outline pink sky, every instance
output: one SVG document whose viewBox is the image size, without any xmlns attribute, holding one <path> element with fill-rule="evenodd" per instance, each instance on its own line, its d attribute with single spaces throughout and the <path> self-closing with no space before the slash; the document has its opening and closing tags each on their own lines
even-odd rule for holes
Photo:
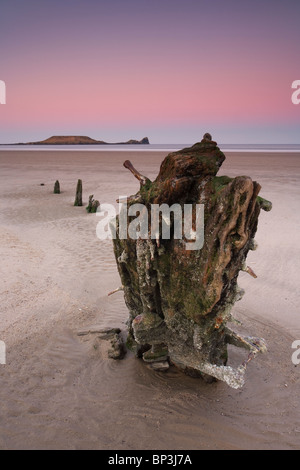
<svg viewBox="0 0 300 470">
<path fill-rule="evenodd" d="M 237 129 L 242 129 L 245 143 L 261 141 L 265 127 L 266 143 L 300 143 L 300 106 L 291 104 L 292 82 L 300 77 L 298 44 L 300 37 L 298 22 L 300 6 L 294 2 L 264 1 L 264 9 L 255 10 L 261 2 L 236 2 L 174 1 L 152 2 L 129 0 L 126 9 L 119 0 L 99 2 L 93 1 L 82 2 L 75 0 L 69 10 L 59 2 L 40 2 L 29 0 L 23 8 L 17 0 L 11 0 L 3 9 L 0 21 L 0 37 L 3 48 L 0 73 L 0 79 L 7 83 L 7 105 L 0 105 L 0 143 L 42 139 L 54 134 L 81 134 L 110 141 L 148 136 L 152 143 L 189 142 L 199 140 L 199 133 L 215 127 L 224 143 L 238 141 Z"/>
</svg>

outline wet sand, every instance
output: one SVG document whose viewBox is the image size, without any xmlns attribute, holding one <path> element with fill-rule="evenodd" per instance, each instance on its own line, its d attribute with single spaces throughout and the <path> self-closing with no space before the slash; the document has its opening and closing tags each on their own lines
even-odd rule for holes
<svg viewBox="0 0 300 470">
<path fill-rule="evenodd" d="M 229 153 L 218 175 L 248 175 L 262 185 L 261 196 L 273 201 L 273 210 L 268 213 L 261 211 L 256 239 L 259 245 L 258 250 L 249 253 L 247 261 L 259 278 L 254 279 L 245 273 L 240 273 L 239 284 L 247 293 L 233 308 L 234 316 L 243 323 L 239 331 L 264 337 L 268 345 L 269 353 L 257 357 L 248 365 L 245 388 L 234 390 L 220 382 L 208 385 L 198 379 L 189 378 L 171 367 L 167 373 L 151 371 L 129 352 L 123 361 L 114 361 L 106 357 L 106 345 L 93 335 L 78 337 L 77 330 L 93 325 L 118 327 L 126 331 L 127 310 L 121 292 L 107 298 L 107 293 L 120 285 L 111 242 L 98 240 L 96 234 L 97 216 L 86 213 L 85 207 L 73 207 L 77 178 L 83 179 L 83 198 L 86 205 L 90 194 L 103 203 L 114 203 L 119 196 L 135 194 L 139 184 L 121 164 L 129 158 L 139 171 L 154 180 L 166 152 L 104 152 L 0 151 L 1 198 L 0 203 L 1 300 L 0 321 L 0 340 L 5 341 L 7 349 L 7 365 L 0 365 L 0 449 L 7 449 L 259 449 L 297 449 L 300 441 L 300 413 L 299 406 L 300 366 L 293 365 L 291 343 L 300 337 L 299 300 L 300 264 L 299 232 L 300 228 L 299 199 L 300 154 L 275 154 Z M 245 358 L 245 353 L 232 347 L 229 352 L 229 363 L 239 365 Z M 62 194 L 52 194 L 56 178 L 60 181 Z"/>
</svg>

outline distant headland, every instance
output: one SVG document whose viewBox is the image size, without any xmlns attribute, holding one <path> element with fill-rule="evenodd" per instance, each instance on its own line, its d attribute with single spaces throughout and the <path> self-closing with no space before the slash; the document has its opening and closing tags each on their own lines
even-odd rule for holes
<svg viewBox="0 0 300 470">
<path fill-rule="evenodd" d="M 49 138 L 41 141 L 21 143 L 9 144 L 10 145 L 130 145 L 149 144 L 149 140 L 148 137 L 145 137 L 139 141 L 132 139 L 126 142 L 109 143 L 104 141 L 98 140 L 93 139 L 87 136 L 53 136 Z"/>
</svg>

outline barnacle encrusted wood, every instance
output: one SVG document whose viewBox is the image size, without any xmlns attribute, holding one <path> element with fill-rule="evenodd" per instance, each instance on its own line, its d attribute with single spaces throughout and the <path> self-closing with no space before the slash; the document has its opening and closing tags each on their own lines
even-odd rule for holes
<svg viewBox="0 0 300 470">
<path fill-rule="evenodd" d="M 143 204 L 150 214 L 153 204 L 180 204 L 183 211 L 187 204 L 204 204 L 204 243 L 200 249 L 187 249 L 187 240 L 174 238 L 174 219 L 170 218 L 171 239 L 163 239 L 160 227 L 155 239 L 150 234 L 150 221 L 148 238 L 120 238 L 118 232 L 120 216 L 116 218 L 117 237 L 113 241 L 115 255 L 124 293 L 125 301 L 130 313 L 128 322 L 129 332 L 127 343 L 147 362 L 161 363 L 161 368 L 166 369 L 166 360 L 193 375 L 201 375 L 205 380 L 220 379 L 235 389 L 243 386 L 246 364 L 260 351 L 264 352 L 266 348 L 263 339 L 252 337 L 241 337 L 226 326 L 227 322 L 232 320 L 231 311 L 233 304 L 244 294 L 237 284 L 237 277 L 241 269 L 257 277 L 246 263 L 247 251 L 257 248 L 254 238 L 257 229 L 258 217 L 261 209 L 271 210 L 271 203 L 259 197 L 260 185 L 247 176 L 233 178 L 216 175 L 225 157 L 209 134 L 205 134 L 201 142 L 192 146 L 170 154 L 163 161 L 157 178 L 152 182 L 136 170 L 128 160 L 124 164 L 140 182 L 140 189 L 137 194 L 128 198 L 128 206 L 137 203 Z M 237 368 L 226 366 L 228 343 L 250 350 L 246 361 Z M 128 224 L 132 217 L 126 216 Z"/>
</svg>

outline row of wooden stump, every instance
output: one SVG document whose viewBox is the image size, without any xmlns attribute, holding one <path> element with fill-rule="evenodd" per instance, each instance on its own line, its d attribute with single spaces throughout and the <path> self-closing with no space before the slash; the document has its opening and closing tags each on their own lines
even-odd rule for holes
<svg viewBox="0 0 300 470">
<path fill-rule="evenodd" d="M 82 200 L 82 180 L 78 179 L 75 198 L 74 206 L 81 206 L 83 205 Z M 86 208 L 86 209 L 88 213 L 95 213 L 100 205 L 99 201 L 98 200 L 94 200 L 94 196 L 90 194 L 89 198 L 89 202 Z M 54 186 L 54 194 L 60 194 L 60 184 L 58 180 L 56 180 Z"/>
</svg>

